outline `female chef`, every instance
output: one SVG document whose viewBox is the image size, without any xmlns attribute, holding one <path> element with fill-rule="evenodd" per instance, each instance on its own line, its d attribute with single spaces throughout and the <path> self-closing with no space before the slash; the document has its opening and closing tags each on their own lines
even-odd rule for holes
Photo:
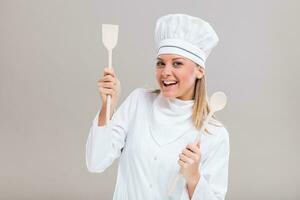
<svg viewBox="0 0 300 200">
<path fill-rule="evenodd" d="M 225 127 L 215 119 L 212 119 L 201 137 L 201 143 L 192 145 L 205 118 L 209 111 L 205 80 L 205 61 L 207 57 L 218 42 L 218 37 L 210 24 L 201 19 L 183 14 L 169 14 L 158 19 L 155 30 L 155 38 L 157 46 L 157 54 L 156 77 L 160 90 L 152 90 L 140 88 L 133 90 L 121 105 L 111 116 L 111 120 L 106 124 L 105 119 L 106 107 L 106 95 L 112 95 L 111 111 L 115 109 L 120 95 L 120 83 L 112 69 L 105 68 L 103 77 L 97 82 L 102 101 L 102 107 L 97 113 L 90 130 L 86 145 L 86 163 L 89 171 L 100 173 L 112 164 L 115 159 L 119 157 L 118 175 L 113 200 L 189 200 L 224 200 L 227 191 L 229 152 L 229 136 Z M 180 170 L 183 177 L 176 186 L 171 196 L 167 196 L 167 189 Z"/>
</svg>

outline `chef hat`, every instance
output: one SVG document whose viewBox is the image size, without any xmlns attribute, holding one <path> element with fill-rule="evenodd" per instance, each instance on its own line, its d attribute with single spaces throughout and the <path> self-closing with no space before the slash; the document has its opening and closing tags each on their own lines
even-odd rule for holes
<svg viewBox="0 0 300 200">
<path fill-rule="evenodd" d="M 212 49 L 217 45 L 219 39 L 216 33 L 209 23 L 199 18 L 191 16 L 184 14 L 169 14 L 159 18 L 156 23 L 155 32 L 155 40 L 158 52 L 157 57 L 161 54 L 175 54 L 183 56 L 193 61 L 201 66 L 205 69 L 205 62 Z"/>
</svg>

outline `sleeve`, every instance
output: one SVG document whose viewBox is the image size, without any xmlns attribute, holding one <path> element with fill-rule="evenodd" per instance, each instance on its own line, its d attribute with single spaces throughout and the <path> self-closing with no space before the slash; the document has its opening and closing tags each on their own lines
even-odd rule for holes
<svg viewBox="0 0 300 200">
<path fill-rule="evenodd" d="M 113 163 L 113 161 L 121 155 L 122 148 L 124 147 L 125 143 L 126 136 L 130 122 L 133 118 L 136 107 L 138 91 L 136 88 L 125 100 L 113 115 L 109 123 L 104 126 L 98 126 L 98 117 L 100 110 L 97 112 L 96 116 L 93 121 L 89 133 L 86 144 L 86 164 L 89 171 L 95 173 L 100 173 L 102 172 Z"/>
<path fill-rule="evenodd" d="M 201 170 L 201 176 L 192 196 L 192 200 L 224 200 L 226 195 L 228 182 L 228 171 L 230 147 L 229 142 L 229 135 L 226 129 L 222 127 L 222 131 L 220 139 L 215 143 L 217 143 L 214 147 L 212 151 L 206 161 L 200 166 Z M 183 194 L 182 200 L 189 200 L 188 192 L 186 187 Z"/>
</svg>

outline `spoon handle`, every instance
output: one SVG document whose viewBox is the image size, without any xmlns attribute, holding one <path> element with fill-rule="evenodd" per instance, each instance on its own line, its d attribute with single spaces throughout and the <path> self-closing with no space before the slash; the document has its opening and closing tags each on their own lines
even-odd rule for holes
<svg viewBox="0 0 300 200">
<path fill-rule="evenodd" d="M 197 144 L 201 137 L 203 131 L 207 125 L 214 112 L 215 111 L 211 110 L 205 120 L 202 126 L 201 127 L 200 131 L 198 133 L 196 138 L 194 142 L 194 144 Z M 172 183 L 169 188 L 168 191 L 168 196 L 170 196 L 172 194 L 175 187 L 176 186 L 179 179 L 181 175 L 180 171 L 179 171 L 176 177 L 172 182 Z"/>
<path fill-rule="evenodd" d="M 194 144 L 197 144 L 198 142 L 201 138 L 202 133 L 206 127 L 209 121 L 214 113 L 214 112 L 215 111 L 211 110 L 208 115 L 204 121 L 202 126 L 201 126 L 200 130 L 197 135 L 196 140 L 195 138 Z"/>
<path fill-rule="evenodd" d="M 168 194 L 169 197 L 171 195 L 174 189 L 177 184 L 178 181 L 181 176 L 181 173 L 178 173 L 175 178 L 172 182 L 170 186 L 169 187 L 167 195 Z"/>
</svg>

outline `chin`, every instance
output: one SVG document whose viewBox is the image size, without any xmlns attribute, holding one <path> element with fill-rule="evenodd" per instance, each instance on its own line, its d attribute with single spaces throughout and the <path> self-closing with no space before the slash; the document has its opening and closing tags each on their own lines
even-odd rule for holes
<svg viewBox="0 0 300 200">
<path fill-rule="evenodd" d="M 161 90 L 162 91 L 162 95 L 167 98 L 176 98 L 176 95 L 172 92 L 168 92 Z"/>
</svg>

